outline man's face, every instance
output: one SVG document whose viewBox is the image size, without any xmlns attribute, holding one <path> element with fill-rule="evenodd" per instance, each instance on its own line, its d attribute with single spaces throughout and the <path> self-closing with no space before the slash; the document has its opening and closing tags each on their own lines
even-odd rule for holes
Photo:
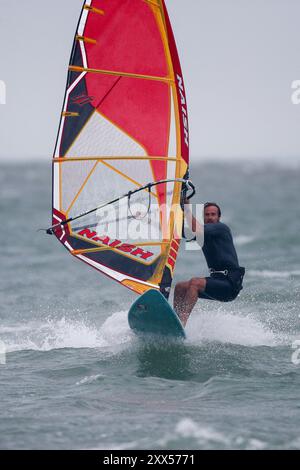
<svg viewBox="0 0 300 470">
<path fill-rule="evenodd" d="M 210 205 L 212 206 L 207 206 L 204 211 L 204 223 L 206 224 L 211 223 L 215 223 L 219 222 L 220 218 L 218 214 L 218 208 L 215 206 Z"/>
</svg>

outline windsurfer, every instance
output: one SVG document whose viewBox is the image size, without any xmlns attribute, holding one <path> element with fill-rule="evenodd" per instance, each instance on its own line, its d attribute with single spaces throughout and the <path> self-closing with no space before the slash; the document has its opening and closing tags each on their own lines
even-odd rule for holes
<svg viewBox="0 0 300 470">
<path fill-rule="evenodd" d="M 188 319 L 198 299 L 201 298 L 226 302 L 234 300 L 237 296 L 242 288 L 243 277 L 245 273 L 245 269 L 239 266 L 237 254 L 234 246 L 230 228 L 225 224 L 220 222 L 221 214 L 221 210 L 217 203 L 209 202 L 204 205 L 204 226 L 201 226 L 192 214 L 188 206 L 188 200 L 186 200 L 185 213 L 187 220 L 197 237 L 204 233 L 204 244 L 202 248 L 210 273 L 210 277 L 193 278 L 188 281 L 176 283 L 174 298 L 174 309 L 185 326 Z"/>
</svg>

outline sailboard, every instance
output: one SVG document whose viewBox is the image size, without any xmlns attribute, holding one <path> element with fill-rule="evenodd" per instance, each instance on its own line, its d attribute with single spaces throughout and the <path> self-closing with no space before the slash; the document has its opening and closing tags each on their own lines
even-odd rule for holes
<svg viewBox="0 0 300 470">
<path fill-rule="evenodd" d="M 85 0 L 76 31 L 69 65 L 64 101 L 53 159 L 53 197 L 52 226 L 48 229 L 74 257 L 136 293 L 142 294 L 151 289 L 163 292 L 167 298 L 172 281 L 181 235 L 183 214 L 179 199 L 188 174 L 189 156 L 189 135 L 186 99 L 183 77 L 175 42 L 164 0 Z M 131 230 L 124 231 L 121 227 L 126 221 L 131 223 Z M 142 239 L 137 236 L 140 229 L 148 229 Z M 136 209 L 139 204 L 147 209 Z"/>
<path fill-rule="evenodd" d="M 146 292 L 135 301 L 131 307 L 128 314 L 128 320 L 130 328 L 138 335 L 157 336 L 180 339 L 185 339 L 186 337 L 184 329 L 180 320 L 164 296 L 159 291 L 151 289 Z"/>
</svg>

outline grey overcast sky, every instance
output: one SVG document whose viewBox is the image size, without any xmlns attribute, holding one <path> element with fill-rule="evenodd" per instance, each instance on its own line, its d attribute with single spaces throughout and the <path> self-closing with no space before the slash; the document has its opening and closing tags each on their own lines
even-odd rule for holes
<svg viewBox="0 0 300 470">
<path fill-rule="evenodd" d="M 189 106 L 192 158 L 194 162 L 208 158 L 263 159 L 268 158 L 300 160 L 300 105 L 291 104 L 292 82 L 300 78 L 300 0 L 166 0 L 180 54 L 186 85 Z M 0 104 L 0 158 L 5 159 L 28 159 L 33 157 L 45 161 L 52 156 L 65 87 L 67 66 L 74 34 L 83 0 L 0 0 L 0 78 L 6 85 L 6 105 Z"/>
</svg>

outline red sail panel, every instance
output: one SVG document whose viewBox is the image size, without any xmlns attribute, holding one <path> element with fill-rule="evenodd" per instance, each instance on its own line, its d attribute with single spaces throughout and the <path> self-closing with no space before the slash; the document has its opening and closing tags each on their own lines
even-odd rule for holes
<svg viewBox="0 0 300 470">
<path fill-rule="evenodd" d="M 97 44 L 86 44 L 86 50 L 88 58 L 88 67 L 93 68 L 164 77 L 168 76 L 168 69 L 161 35 L 153 12 L 149 4 L 143 0 L 93 0 L 90 7 L 102 10 L 104 14 L 90 13 L 84 32 L 85 37 L 96 39 Z"/>
</svg>

